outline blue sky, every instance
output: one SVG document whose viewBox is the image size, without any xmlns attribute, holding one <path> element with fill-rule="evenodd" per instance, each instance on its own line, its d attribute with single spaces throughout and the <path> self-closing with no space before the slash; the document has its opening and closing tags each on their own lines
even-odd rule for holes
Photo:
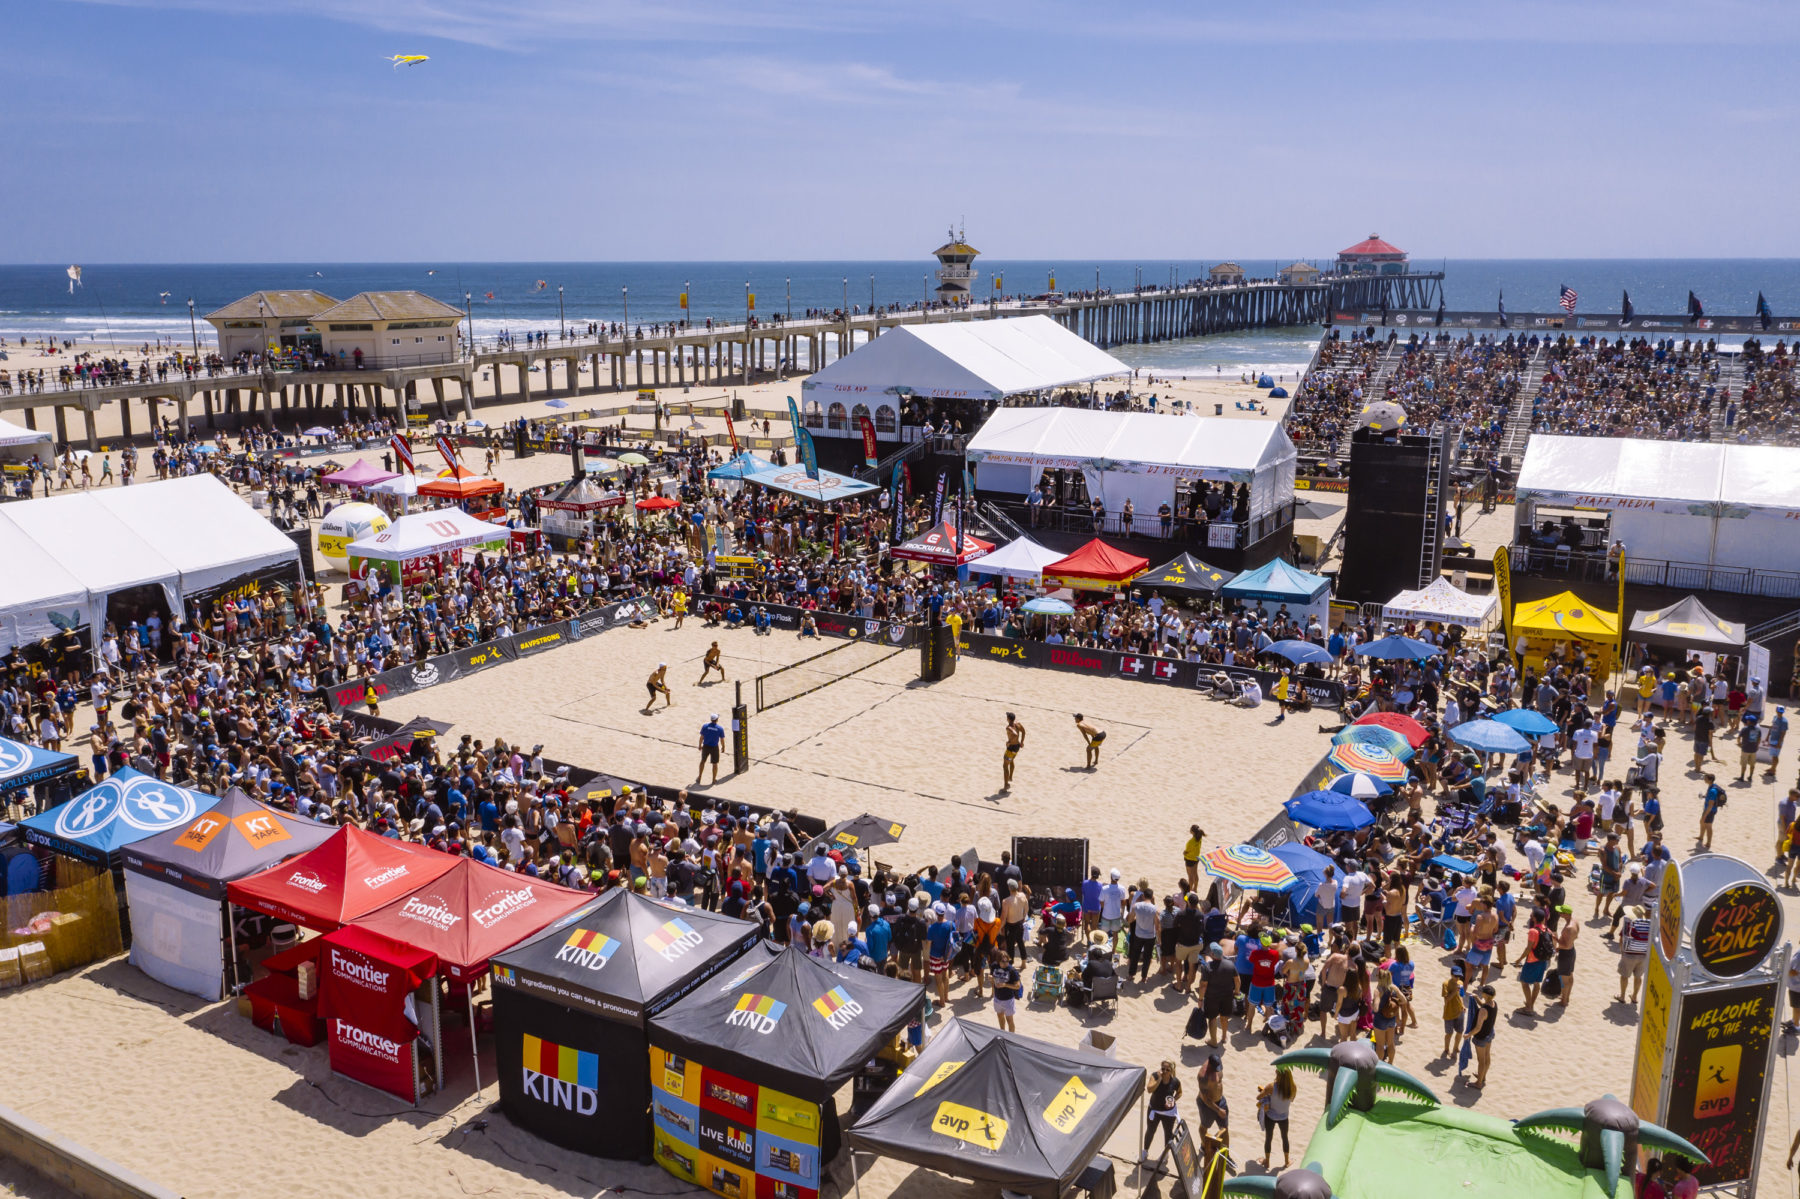
<svg viewBox="0 0 1800 1199">
<path fill-rule="evenodd" d="M 1013 258 L 1323 257 L 1375 230 L 1421 257 L 1800 257 L 1794 102 L 1785 81 L 1800 33 L 1800 7 L 1711 3 L 1065 3 L 1060 0 L 908 0 L 904 3 L 737 0 L 8 0 L 0 127 L 0 261 L 915 259 L 955 219 L 988 254 Z M 429 53 L 428 65 L 392 70 L 382 57 Z"/>
</svg>

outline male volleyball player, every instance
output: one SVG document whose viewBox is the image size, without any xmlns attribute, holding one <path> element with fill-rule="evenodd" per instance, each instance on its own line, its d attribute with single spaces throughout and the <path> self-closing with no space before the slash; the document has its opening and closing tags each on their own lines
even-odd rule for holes
<svg viewBox="0 0 1800 1199">
<path fill-rule="evenodd" d="M 1015 713 L 1007 711 L 1006 744 L 1003 760 L 1003 790 L 1010 790 L 1015 768 L 1015 760 L 1025 741 L 1026 729 L 1018 720 Z"/>
</svg>

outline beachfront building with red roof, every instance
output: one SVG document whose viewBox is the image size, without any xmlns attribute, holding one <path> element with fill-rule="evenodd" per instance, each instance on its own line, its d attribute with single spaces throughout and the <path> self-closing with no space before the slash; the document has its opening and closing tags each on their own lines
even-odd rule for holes
<svg viewBox="0 0 1800 1199">
<path fill-rule="evenodd" d="M 1341 251 L 1337 258 L 1337 269 L 1340 273 L 1363 274 L 1406 274 L 1408 270 L 1406 253 L 1372 233 L 1368 238 Z"/>
</svg>

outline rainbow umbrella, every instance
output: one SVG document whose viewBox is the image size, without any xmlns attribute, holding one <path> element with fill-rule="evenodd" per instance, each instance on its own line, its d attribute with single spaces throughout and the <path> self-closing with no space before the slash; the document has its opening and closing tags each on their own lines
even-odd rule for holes
<svg viewBox="0 0 1800 1199">
<path fill-rule="evenodd" d="M 1407 766 L 1394 754 L 1381 746 L 1359 742 L 1350 742 L 1335 746 L 1327 756 L 1329 762 L 1347 772 L 1361 772 L 1391 783 L 1404 782 L 1408 776 Z"/>
<path fill-rule="evenodd" d="M 1296 884 L 1298 879 L 1283 862 L 1262 848 L 1246 844 L 1234 844 L 1213 850 L 1203 856 L 1204 868 L 1209 875 L 1221 878 L 1243 888 L 1282 892 Z"/>
<path fill-rule="evenodd" d="M 1331 741 L 1334 745 L 1357 744 L 1368 745 L 1386 749 L 1402 761 L 1410 760 L 1414 756 L 1415 750 L 1404 735 L 1392 729 L 1375 725 L 1351 725 L 1336 733 Z"/>
<path fill-rule="evenodd" d="M 1389 728 L 1402 734 L 1413 746 L 1422 746 L 1429 736 L 1428 730 L 1417 721 L 1403 714 L 1395 712 L 1369 712 L 1351 723 L 1355 725 L 1376 725 Z"/>
</svg>

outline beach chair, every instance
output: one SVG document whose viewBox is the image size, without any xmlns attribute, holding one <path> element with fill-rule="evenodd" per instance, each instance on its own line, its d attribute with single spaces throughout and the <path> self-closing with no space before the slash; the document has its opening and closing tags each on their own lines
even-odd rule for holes
<svg viewBox="0 0 1800 1199">
<path fill-rule="evenodd" d="M 1119 980 L 1117 975 L 1097 977 L 1093 980 L 1088 1000 L 1088 1006 L 1092 1007 L 1102 1002 L 1111 1001 L 1116 1006 L 1119 993 Z"/>
<path fill-rule="evenodd" d="M 1442 907 L 1428 902 L 1422 909 L 1414 911 L 1409 917 L 1409 931 L 1428 943 L 1432 943 L 1442 938 L 1444 916 Z"/>
<path fill-rule="evenodd" d="M 1060 999 L 1062 991 L 1062 981 L 1060 971 L 1054 966 L 1039 965 L 1033 976 L 1031 998 L 1032 1002 L 1046 1001 L 1054 1004 Z"/>
</svg>

